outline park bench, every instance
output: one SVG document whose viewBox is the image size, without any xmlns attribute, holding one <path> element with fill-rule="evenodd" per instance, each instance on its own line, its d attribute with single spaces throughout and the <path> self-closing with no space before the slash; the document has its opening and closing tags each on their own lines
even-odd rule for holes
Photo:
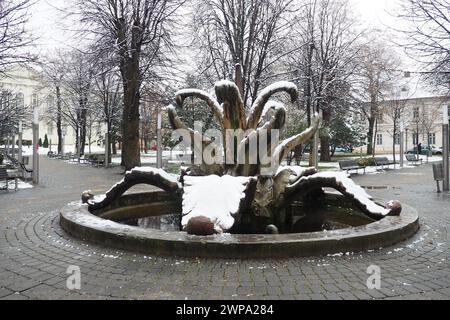
<svg viewBox="0 0 450 320">
<path fill-rule="evenodd" d="M 381 166 L 382 168 L 382 170 L 384 170 L 384 166 L 387 166 L 389 169 L 389 165 L 395 165 L 396 163 L 396 162 L 388 160 L 388 158 L 386 157 L 375 157 L 374 159 L 377 167 Z"/>
<path fill-rule="evenodd" d="M 70 160 L 72 157 L 72 152 L 68 152 L 70 153 L 62 154 L 60 157 L 60 159 L 63 160 Z"/>
<path fill-rule="evenodd" d="M 354 160 L 343 160 L 338 162 L 341 170 L 347 171 L 348 174 L 350 170 L 356 170 L 357 174 L 358 172 L 358 170 L 362 169 L 364 172 L 365 173 L 366 166 L 361 166 Z"/>
<path fill-rule="evenodd" d="M 105 154 L 91 154 L 87 156 L 85 156 L 85 161 L 98 168 L 99 167 L 105 164 L 105 158 L 106 160 Z M 111 163 L 111 158 L 110 156 L 109 163 Z"/>
<path fill-rule="evenodd" d="M 48 151 L 47 155 L 49 158 L 53 158 L 57 157 L 57 153 L 56 153 L 52 151 Z"/>
<path fill-rule="evenodd" d="M 8 190 L 10 180 L 14 180 L 15 182 L 15 190 L 17 190 L 18 186 L 18 179 L 17 175 L 11 176 L 8 173 L 7 169 L 5 168 L 0 168 L 0 181 L 2 181 L 4 182 L 4 186 L 1 188 L 0 189 L 7 190 Z"/>
<path fill-rule="evenodd" d="M 412 154 L 406 154 L 406 160 L 409 162 L 413 163 L 413 165 L 417 165 L 417 164 L 419 161 L 421 165 L 423 163 L 423 159 L 419 158 L 421 157 L 416 157 L 416 155 Z"/>
<path fill-rule="evenodd" d="M 23 162 L 19 162 L 16 158 L 12 157 L 9 155 L 7 155 L 7 158 L 12 164 L 15 168 L 19 169 L 19 172 L 21 176 L 24 180 L 31 180 L 32 178 L 32 176 L 33 170 L 27 168 Z"/>
</svg>

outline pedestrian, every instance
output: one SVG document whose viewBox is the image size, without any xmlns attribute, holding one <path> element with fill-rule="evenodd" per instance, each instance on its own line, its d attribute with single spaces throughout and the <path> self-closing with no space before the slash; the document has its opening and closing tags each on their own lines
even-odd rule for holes
<svg viewBox="0 0 450 320">
<path fill-rule="evenodd" d="M 418 154 L 421 155 L 422 149 L 422 145 L 420 142 L 418 145 Z"/>
</svg>

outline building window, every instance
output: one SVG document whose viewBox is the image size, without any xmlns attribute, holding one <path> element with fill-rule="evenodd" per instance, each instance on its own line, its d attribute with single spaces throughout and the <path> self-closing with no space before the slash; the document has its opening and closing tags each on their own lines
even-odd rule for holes
<svg viewBox="0 0 450 320">
<path fill-rule="evenodd" d="M 412 133 L 412 138 L 414 146 L 415 145 L 419 144 L 417 143 L 418 141 L 417 137 L 418 139 L 418 137 L 416 133 Z"/>
<path fill-rule="evenodd" d="M 413 112 L 413 117 L 414 119 L 418 119 L 419 117 L 419 107 L 414 107 Z"/>
<path fill-rule="evenodd" d="M 376 144 L 378 145 L 382 145 L 383 143 L 383 135 L 381 134 L 377 134 L 376 139 Z"/>
<path fill-rule="evenodd" d="M 24 103 L 24 94 L 20 92 L 16 94 L 16 102 L 19 109 L 21 110 L 23 109 L 25 104 Z"/>
<path fill-rule="evenodd" d="M 394 139 L 395 146 L 396 145 L 400 145 L 400 134 L 396 133 L 398 134 L 395 134 Z"/>
<path fill-rule="evenodd" d="M 377 115 L 377 122 L 379 123 L 383 123 L 383 113 L 381 112 L 380 111 Z"/>
<path fill-rule="evenodd" d="M 435 145 L 436 143 L 436 134 L 434 133 L 429 133 L 428 136 L 428 144 L 431 145 Z"/>
<path fill-rule="evenodd" d="M 38 97 L 36 93 L 33 93 L 32 96 L 32 108 L 34 109 L 38 107 Z"/>
</svg>

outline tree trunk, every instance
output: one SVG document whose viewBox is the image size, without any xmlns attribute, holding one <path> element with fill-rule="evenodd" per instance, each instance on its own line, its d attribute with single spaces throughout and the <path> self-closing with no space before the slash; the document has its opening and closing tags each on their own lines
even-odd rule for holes
<svg viewBox="0 0 450 320">
<path fill-rule="evenodd" d="M 369 121 L 369 127 L 367 139 L 368 143 L 367 148 L 367 155 L 369 155 L 373 153 L 373 145 L 374 133 L 375 119 L 372 117 L 368 119 Z"/>
<path fill-rule="evenodd" d="M 56 88 L 56 98 L 57 110 L 56 121 L 58 140 L 58 155 L 62 153 L 63 146 L 62 148 L 63 139 L 62 134 L 63 136 L 62 129 L 62 116 L 61 99 L 61 95 L 60 88 L 58 85 Z"/>
<path fill-rule="evenodd" d="M 112 152 L 113 155 L 115 155 L 117 154 L 117 144 L 116 146 L 117 141 L 115 140 L 117 140 L 115 135 L 111 135 Z"/>
<path fill-rule="evenodd" d="M 393 139 L 393 157 L 394 167 L 395 169 L 396 157 L 396 149 L 395 151 L 396 143 L 396 138 L 397 132 L 396 127 L 396 123 L 394 122 Z"/>
<path fill-rule="evenodd" d="M 331 162 L 330 147 L 330 139 L 328 135 L 320 137 L 321 145 L 321 149 L 320 160 L 324 162 Z M 328 106 L 324 106 L 323 111 L 323 126 L 328 129 L 331 118 L 331 111 L 330 111 Z"/>
<path fill-rule="evenodd" d="M 83 155 L 84 155 L 86 140 L 86 116 L 87 110 L 84 108 L 81 113 L 80 133 L 80 156 Z"/>
<path fill-rule="evenodd" d="M 130 170 L 135 167 L 140 167 L 140 161 L 139 126 L 139 88 L 138 88 L 137 80 L 131 80 L 128 85 L 125 85 L 126 89 L 124 97 L 124 109 L 122 122 L 123 126 L 122 160 L 125 170 Z"/>
<path fill-rule="evenodd" d="M 372 154 L 370 154 L 374 157 L 375 157 L 376 151 L 376 140 L 378 132 L 378 120 L 376 119 L 375 118 L 374 131 L 373 143 Z"/>
</svg>

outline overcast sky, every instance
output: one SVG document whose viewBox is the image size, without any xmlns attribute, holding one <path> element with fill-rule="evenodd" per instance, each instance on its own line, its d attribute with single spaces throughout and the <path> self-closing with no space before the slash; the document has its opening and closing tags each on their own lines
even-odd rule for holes
<svg viewBox="0 0 450 320">
<path fill-rule="evenodd" d="M 77 43 L 72 33 L 66 30 L 72 27 L 64 12 L 57 9 L 62 9 L 67 6 L 73 8 L 73 0 L 36 0 L 37 2 L 30 11 L 31 16 L 30 20 L 29 27 L 37 38 L 38 50 L 42 53 L 51 52 L 53 49 L 76 45 Z M 384 28 L 388 26 L 398 26 L 398 22 L 393 17 L 395 7 L 398 0 L 350 0 L 353 5 L 355 17 L 361 18 L 365 26 Z"/>
</svg>

